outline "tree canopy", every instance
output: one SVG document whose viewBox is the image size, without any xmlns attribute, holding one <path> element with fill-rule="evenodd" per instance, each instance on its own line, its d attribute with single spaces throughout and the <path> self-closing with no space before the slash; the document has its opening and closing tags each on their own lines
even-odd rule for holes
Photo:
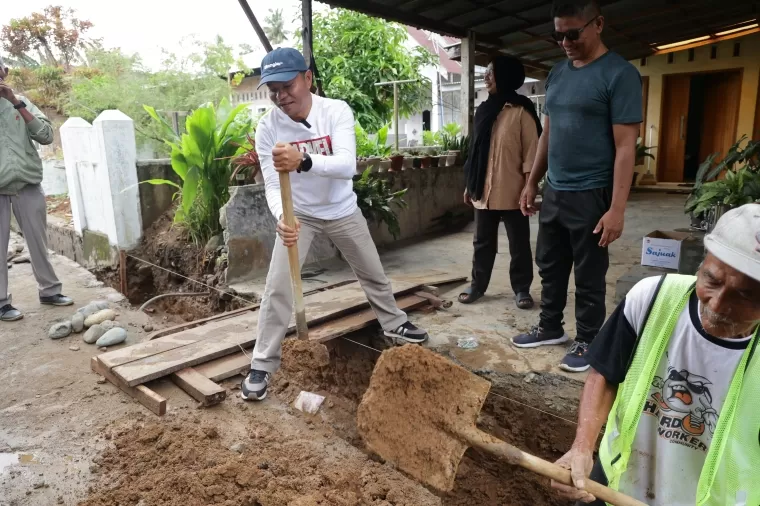
<svg viewBox="0 0 760 506">
<path fill-rule="evenodd" d="M 420 106 L 430 98 L 430 82 L 420 73 L 423 66 L 434 64 L 434 57 L 422 47 L 409 48 L 407 44 L 408 35 L 403 26 L 344 9 L 332 9 L 326 12 L 315 13 L 313 19 L 313 44 L 314 54 L 324 91 L 327 96 L 344 100 L 351 106 L 358 121 L 366 130 L 375 131 L 392 119 L 393 105 L 393 86 L 377 87 L 375 83 L 399 80 L 416 80 L 416 83 L 400 85 L 400 112 L 402 116 L 407 116 L 420 110 Z"/>
<path fill-rule="evenodd" d="M 282 9 L 269 9 L 269 13 L 265 20 L 265 25 L 263 28 L 265 33 L 271 44 L 277 45 L 282 43 L 288 38 L 288 32 L 285 28 Z"/>
<path fill-rule="evenodd" d="M 45 8 L 42 13 L 36 12 L 22 18 L 11 19 L 10 23 L 2 28 L 3 47 L 16 62 L 26 66 L 48 65 L 68 67 L 73 64 L 85 62 L 85 51 L 98 46 L 100 42 L 85 38 L 85 33 L 93 26 L 89 20 L 79 19 L 73 9 L 52 5 Z"/>
</svg>

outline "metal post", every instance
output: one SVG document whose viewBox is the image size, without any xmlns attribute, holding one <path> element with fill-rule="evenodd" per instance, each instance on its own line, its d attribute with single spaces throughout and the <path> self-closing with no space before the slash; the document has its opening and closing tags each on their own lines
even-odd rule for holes
<svg viewBox="0 0 760 506">
<path fill-rule="evenodd" d="M 475 40 L 473 32 L 469 32 L 467 38 L 462 39 L 461 46 L 461 65 L 462 69 L 461 86 L 461 96 L 460 100 L 462 119 L 461 118 L 462 135 L 466 136 L 472 133 L 474 105 L 474 71 L 475 49 Z"/>
<path fill-rule="evenodd" d="M 253 27 L 262 45 L 267 52 L 271 52 L 273 48 L 266 35 L 248 4 L 247 0 L 238 0 L 246 16 Z"/>
<path fill-rule="evenodd" d="M 394 121 L 395 125 L 394 129 L 395 133 L 395 151 L 398 152 L 399 150 L 399 111 L 398 88 L 398 83 L 393 83 L 394 97 Z"/>
<path fill-rule="evenodd" d="M 395 135 L 395 149 L 397 153 L 399 150 L 399 95 L 398 84 L 404 84 L 409 83 L 418 82 L 418 80 L 403 80 L 399 81 L 395 81 L 375 83 L 375 86 L 393 85 L 394 99 L 394 110 L 393 117 L 395 125 L 394 129 Z"/>
</svg>

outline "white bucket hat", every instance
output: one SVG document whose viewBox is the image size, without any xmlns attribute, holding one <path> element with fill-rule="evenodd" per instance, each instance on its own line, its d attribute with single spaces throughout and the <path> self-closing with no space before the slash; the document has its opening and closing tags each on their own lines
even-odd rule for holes
<svg viewBox="0 0 760 506">
<path fill-rule="evenodd" d="M 711 234 L 705 236 L 705 246 L 708 251 L 722 262 L 756 280 L 760 281 L 760 204 L 747 204 L 740 207 L 726 212 L 719 220 Z"/>
</svg>

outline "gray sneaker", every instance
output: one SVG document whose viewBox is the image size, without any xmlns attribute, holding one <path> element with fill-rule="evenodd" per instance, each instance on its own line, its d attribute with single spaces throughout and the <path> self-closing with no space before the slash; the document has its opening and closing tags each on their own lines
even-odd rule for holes
<svg viewBox="0 0 760 506">
<path fill-rule="evenodd" d="M 0 308 L 0 321 L 10 322 L 17 321 L 23 318 L 23 313 L 22 313 L 11 305 L 12 304 L 8 304 Z"/>
<path fill-rule="evenodd" d="M 539 326 L 535 326 L 528 332 L 517 336 L 512 339 L 513 345 L 519 348 L 533 348 L 548 345 L 552 345 L 563 344 L 569 340 L 569 336 L 565 333 L 563 329 L 555 330 L 547 330 Z"/>
<path fill-rule="evenodd" d="M 407 321 L 392 331 L 384 331 L 384 334 L 388 337 L 405 341 L 409 343 L 418 344 L 425 342 L 428 338 L 428 333 L 424 330 L 417 327 L 412 323 Z"/>
<path fill-rule="evenodd" d="M 74 304 L 74 300 L 61 294 L 57 294 L 52 296 L 40 297 L 40 303 L 44 305 L 63 306 L 69 306 Z"/>
<path fill-rule="evenodd" d="M 261 401 L 266 398 L 268 385 L 271 379 L 271 374 L 265 371 L 251 370 L 248 376 L 241 382 L 241 398 L 245 400 Z"/>
</svg>

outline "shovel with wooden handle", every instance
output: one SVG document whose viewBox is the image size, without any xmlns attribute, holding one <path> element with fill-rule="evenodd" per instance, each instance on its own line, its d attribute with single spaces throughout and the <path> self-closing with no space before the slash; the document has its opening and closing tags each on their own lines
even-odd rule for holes
<svg viewBox="0 0 760 506">
<path fill-rule="evenodd" d="M 558 482 L 573 486 L 570 471 L 529 454 L 476 428 L 477 419 L 490 388 L 490 382 L 473 374 L 435 353 L 418 346 L 409 345 L 384 351 L 377 362 L 368 388 L 358 409 L 358 424 L 359 432 L 370 449 L 416 479 L 444 492 L 452 490 L 460 461 L 468 447 L 473 447 Z M 647 506 L 641 502 L 591 480 L 587 480 L 586 490 L 600 499 L 616 506 Z"/>
<path fill-rule="evenodd" d="M 306 322 L 305 307 L 303 295 L 299 254 L 297 244 L 288 247 L 288 254 L 289 268 L 293 294 L 295 311 L 296 329 L 298 339 L 304 340 L 308 340 L 308 328 Z M 295 230 L 296 226 L 294 213 L 290 180 L 290 176 L 288 172 L 279 172 L 280 189 L 283 208 L 283 218 L 285 225 Z"/>
</svg>

